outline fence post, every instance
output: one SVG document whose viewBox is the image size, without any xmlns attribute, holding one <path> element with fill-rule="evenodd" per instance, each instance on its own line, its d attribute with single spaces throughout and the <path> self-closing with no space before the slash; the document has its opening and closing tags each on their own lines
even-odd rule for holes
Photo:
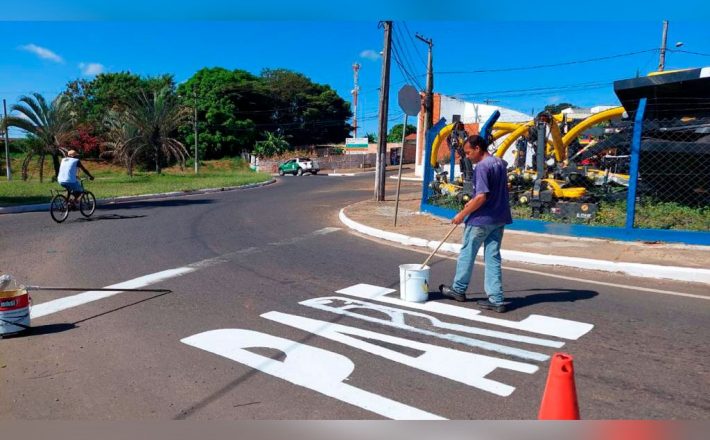
<svg viewBox="0 0 710 440">
<path fill-rule="evenodd" d="M 629 185 L 627 195 L 627 211 L 625 228 L 628 230 L 633 229 L 635 219 L 637 186 L 640 152 L 641 138 L 643 126 L 643 120 L 647 99 L 641 98 L 635 115 L 631 146 L 631 154 L 629 178 Z"/>
<path fill-rule="evenodd" d="M 446 118 L 441 118 L 438 122 L 429 129 L 425 131 L 425 144 L 423 162 L 422 196 L 420 203 L 420 210 L 424 211 L 423 206 L 428 203 L 430 192 L 429 185 L 433 179 L 433 168 L 430 162 L 433 146 L 434 139 L 439 132 L 446 124 Z"/>
</svg>

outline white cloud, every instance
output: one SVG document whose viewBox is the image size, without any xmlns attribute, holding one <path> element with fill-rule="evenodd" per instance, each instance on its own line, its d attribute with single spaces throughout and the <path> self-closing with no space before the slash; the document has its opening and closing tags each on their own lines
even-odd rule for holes
<svg viewBox="0 0 710 440">
<path fill-rule="evenodd" d="M 550 104 L 557 104 L 561 102 L 562 101 L 562 97 L 560 96 L 552 96 L 547 98 L 547 103 Z"/>
<path fill-rule="evenodd" d="M 46 48 L 38 46 L 34 44 L 28 44 L 26 45 L 20 46 L 20 49 L 34 54 L 43 59 L 47 59 L 59 63 L 63 63 L 64 61 L 61 56 Z"/>
<path fill-rule="evenodd" d="M 364 50 L 360 53 L 360 57 L 363 58 L 373 61 L 377 61 L 380 57 L 380 55 L 378 51 L 367 49 L 369 50 Z"/>
<path fill-rule="evenodd" d="M 85 63 L 81 62 L 78 66 L 81 70 L 82 74 L 86 76 L 94 76 L 103 73 L 105 70 L 105 66 L 99 63 Z"/>
</svg>

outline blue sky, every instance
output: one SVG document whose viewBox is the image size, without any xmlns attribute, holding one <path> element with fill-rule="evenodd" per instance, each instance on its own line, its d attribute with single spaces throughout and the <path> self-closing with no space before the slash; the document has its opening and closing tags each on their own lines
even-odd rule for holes
<svg viewBox="0 0 710 440">
<path fill-rule="evenodd" d="M 324 8 L 288 15 L 291 2 L 273 0 L 260 3 L 283 6 L 266 20 L 264 9 L 234 13 L 227 2 L 206 1 L 201 21 L 188 20 L 179 15 L 187 3 L 173 2 L 174 10 L 152 10 L 138 7 L 141 3 L 126 0 L 121 9 L 88 8 L 89 1 L 64 2 L 62 9 L 54 1 L 28 0 L 40 9 L 11 10 L 5 15 L 12 21 L 0 21 L 3 37 L 0 41 L 0 96 L 12 104 L 21 95 L 37 91 L 50 98 L 61 92 L 68 81 L 102 72 L 128 71 L 142 75 L 173 74 L 178 82 L 186 80 L 199 68 L 217 66 L 259 73 L 264 68 L 286 68 L 301 72 L 317 82 L 329 84 L 348 102 L 353 85 L 352 63 L 361 63 L 359 125 L 364 132 L 375 132 L 383 34 L 375 17 L 346 21 L 335 10 Z M 409 1 L 409 12 L 395 22 L 395 46 L 416 82 L 406 78 L 394 62 L 392 66 L 390 125 L 401 122 L 402 114 L 396 103 L 396 92 L 405 82 L 424 87 L 426 46 L 413 37 L 416 32 L 434 40 L 435 91 L 476 101 L 491 99 L 504 106 L 529 113 L 550 103 L 569 102 L 582 106 L 618 103 L 611 82 L 656 70 L 663 19 L 651 17 L 638 21 L 610 20 L 586 16 L 587 21 L 527 21 L 502 14 L 485 20 L 474 19 L 465 6 L 456 21 L 422 20 L 426 13 L 418 1 Z M 696 19 L 707 17 L 707 7 L 701 7 L 692 21 L 685 13 L 676 21 L 671 14 L 668 42 L 671 50 L 679 40 L 684 44 L 679 50 L 698 53 L 669 52 L 665 69 L 710 66 L 710 21 Z M 505 69 L 583 61 L 603 57 L 615 58 L 535 69 L 499 71 Z M 129 5 L 135 6 L 133 21 L 122 21 Z M 210 15 L 222 10 L 225 21 L 210 20 Z"/>
</svg>

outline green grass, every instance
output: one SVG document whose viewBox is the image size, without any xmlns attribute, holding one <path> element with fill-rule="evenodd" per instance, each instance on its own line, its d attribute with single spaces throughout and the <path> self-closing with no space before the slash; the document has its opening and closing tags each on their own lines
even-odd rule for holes
<svg viewBox="0 0 710 440">
<path fill-rule="evenodd" d="M 86 166 L 97 179 L 84 182 L 86 188 L 94 193 L 97 199 L 113 197 L 195 190 L 200 189 L 230 187 L 267 181 L 272 177 L 266 173 L 258 173 L 251 170 L 240 159 L 226 159 L 217 161 L 206 161 L 196 176 L 192 168 L 186 168 L 182 171 L 177 168 L 166 169 L 160 176 L 153 172 L 136 172 L 133 177 L 127 176 L 124 169 L 88 162 Z M 52 171 L 45 167 L 45 182 L 40 184 L 36 170 L 31 170 L 31 178 L 27 181 L 20 181 L 19 164 L 15 164 L 13 178 L 10 182 L 0 177 L 0 206 L 7 206 L 50 202 L 51 189 L 63 190 L 56 182 L 48 182 L 52 175 Z M 80 172 L 80 177 L 84 174 Z"/>
<path fill-rule="evenodd" d="M 690 207 L 675 203 L 647 200 L 637 205 L 635 228 L 662 229 L 669 229 L 699 231 L 710 231 L 710 207 Z M 589 221 L 579 221 L 578 223 L 590 225 L 624 227 L 626 220 L 626 201 L 617 202 L 600 202 L 595 220 Z M 461 210 L 462 206 L 455 198 L 448 196 L 435 195 L 430 198 L 428 203 L 456 210 Z M 511 210 L 514 219 L 533 219 L 531 209 L 528 205 L 512 205 Z M 556 222 L 562 222 L 551 214 L 542 214 L 537 220 Z"/>
</svg>

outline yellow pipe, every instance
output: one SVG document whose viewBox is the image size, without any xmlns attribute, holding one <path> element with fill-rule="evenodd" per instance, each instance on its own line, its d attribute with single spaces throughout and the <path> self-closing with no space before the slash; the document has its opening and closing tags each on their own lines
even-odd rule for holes
<svg viewBox="0 0 710 440">
<path fill-rule="evenodd" d="M 496 122 L 493 127 L 494 130 L 504 130 L 513 131 L 522 125 L 524 124 L 522 123 L 500 122 Z"/>
<path fill-rule="evenodd" d="M 494 131 L 492 137 L 493 141 L 494 141 L 512 132 L 513 130 L 512 130 L 503 129 Z"/>
<path fill-rule="evenodd" d="M 533 121 L 531 121 L 519 126 L 517 129 L 510 133 L 510 134 L 501 144 L 496 151 L 495 156 L 502 157 L 513 142 L 518 138 L 527 132 L 529 128 L 533 125 Z"/>
<path fill-rule="evenodd" d="M 582 121 L 570 130 L 562 139 L 562 143 L 565 148 L 585 130 L 590 127 L 602 122 L 622 115 L 625 111 L 623 107 L 617 107 L 598 113 L 587 118 Z"/>
<path fill-rule="evenodd" d="M 562 138 L 560 130 L 556 120 L 553 118 L 549 124 L 552 141 L 552 144 L 555 156 L 556 161 L 560 162 L 564 160 L 566 155 L 565 153 L 566 149 L 562 143 Z"/>
<path fill-rule="evenodd" d="M 433 142 L 431 155 L 430 162 L 432 167 L 437 167 L 437 162 L 438 150 L 441 143 L 446 137 L 448 137 L 452 130 L 453 130 L 454 124 L 449 124 L 442 128 L 439 132 L 435 138 Z"/>
</svg>

